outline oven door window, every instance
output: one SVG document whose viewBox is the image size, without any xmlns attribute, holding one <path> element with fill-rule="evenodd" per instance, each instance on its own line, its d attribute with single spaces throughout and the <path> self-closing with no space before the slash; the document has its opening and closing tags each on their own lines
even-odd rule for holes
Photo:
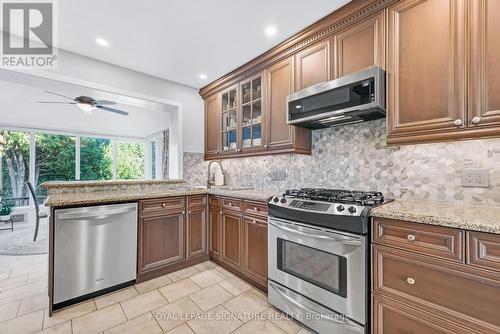
<svg viewBox="0 0 500 334">
<path fill-rule="evenodd" d="M 279 238 L 277 240 L 277 261 L 278 269 L 283 271 L 300 279 L 322 288 L 340 296 L 346 298 L 347 267 L 347 258 L 317 249 Z"/>
</svg>

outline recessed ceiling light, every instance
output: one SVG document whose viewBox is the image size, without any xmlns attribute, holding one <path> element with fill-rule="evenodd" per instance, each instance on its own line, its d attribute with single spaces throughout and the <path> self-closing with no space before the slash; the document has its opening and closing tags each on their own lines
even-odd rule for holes
<svg viewBox="0 0 500 334">
<path fill-rule="evenodd" d="M 268 36 L 274 36 L 277 32 L 277 28 L 274 26 L 267 26 L 265 29 L 265 34 Z"/>
<path fill-rule="evenodd" d="M 199 73 L 199 78 L 202 80 L 206 80 L 207 79 L 207 75 L 203 73 L 201 73 L 200 75 Z"/>
<path fill-rule="evenodd" d="M 110 43 L 106 40 L 102 38 L 97 38 L 96 41 L 99 45 L 104 46 L 108 46 L 109 44 Z"/>
</svg>

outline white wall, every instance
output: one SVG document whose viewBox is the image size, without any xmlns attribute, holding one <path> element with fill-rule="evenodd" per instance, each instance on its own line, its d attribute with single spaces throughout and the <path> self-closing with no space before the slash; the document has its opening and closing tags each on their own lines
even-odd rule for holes
<svg viewBox="0 0 500 334">
<path fill-rule="evenodd" d="M 147 75 L 110 64 L 64 51 L 60 49 L 59 54 L 59 67 L 56 74 L 91 82 L 98 82 L 104 85 L 120 88 L 130 91 L 158 97 L 179 102 L 183 104 L 183 113 L 182 117 L 183 125 L 183 147 L 185 152 L 196 152 L 201 153 L 204 149 L 204 106 L 202 98 L 199 95 L 197 89 Z"/>
</svg>

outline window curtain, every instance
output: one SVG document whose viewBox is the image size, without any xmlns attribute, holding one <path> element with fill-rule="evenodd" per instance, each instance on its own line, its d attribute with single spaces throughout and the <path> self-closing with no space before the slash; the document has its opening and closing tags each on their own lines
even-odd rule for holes
<svg viewBox="0 0 500 334">
<path fill-rule="evenodd" d="M 169 179 L 169 130 L 165 130 L 164 132 L 163 130 L 163 152 L 162 157 L 163 177 L 165 179 Z"/>
</svg>

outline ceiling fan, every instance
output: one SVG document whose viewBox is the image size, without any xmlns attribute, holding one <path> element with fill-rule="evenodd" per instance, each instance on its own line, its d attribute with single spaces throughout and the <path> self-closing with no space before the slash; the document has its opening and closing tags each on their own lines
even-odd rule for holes
<svg viewBox="0 0 500 334">
<path fill-rule="evenodd" d="M 108 107 L 108 105 L 113 105 L 117 103 L 107 100 L 95 100 L 94 98 L 86 96 L 80 96 L 73 98 L 58 93 L 47 91 L 44 92 L 46 93 L 62 97 L 71 100 L 72 102 L 41 101 L 37 101 L 37 103 L 56 104 L 68 104 L 75 105 L 87 115 L 92 115 L 96 109 L 100 109 L 106 111 L 126 116 L 130 113 L 114 108 Z"/>
</svg>

